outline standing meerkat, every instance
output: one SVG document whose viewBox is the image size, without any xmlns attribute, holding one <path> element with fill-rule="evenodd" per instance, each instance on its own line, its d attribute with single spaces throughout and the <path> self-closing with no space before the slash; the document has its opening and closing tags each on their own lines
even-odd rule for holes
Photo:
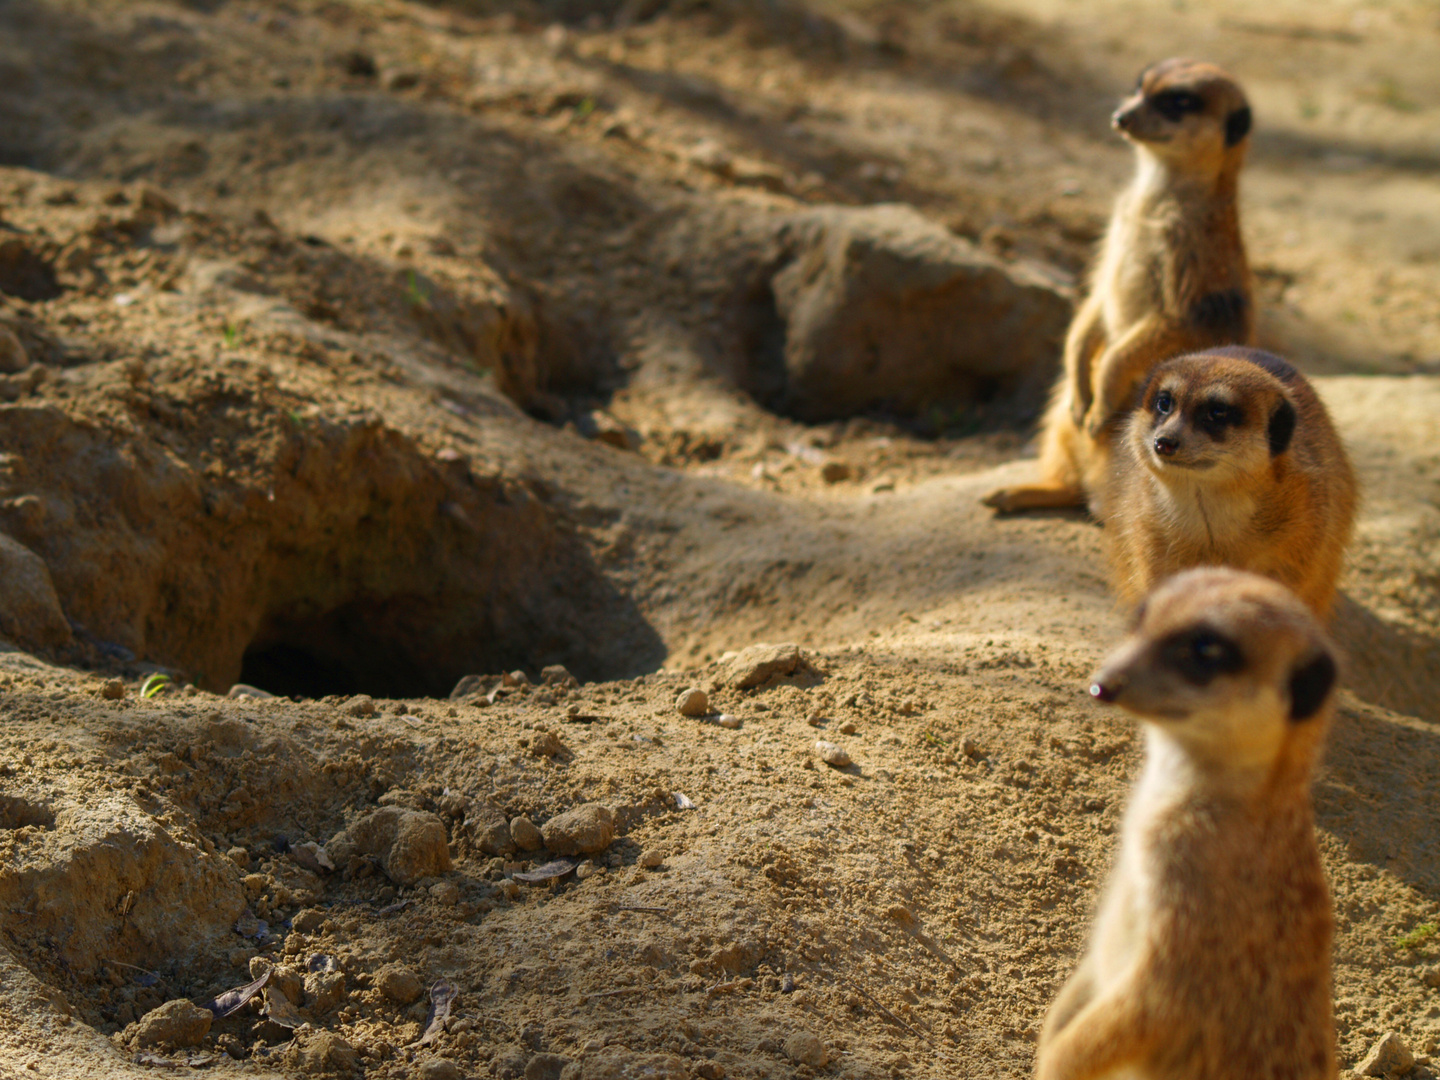
<svg viewBox="0 0 1440 1080">
<path fill-rule="evenodd" d="M 1274 578 L 1289 587 L 1322 619 L 1329 615 L 1356 511 L 1357 485 L 1346 451 L 1324 407 L 1306 379 L 1281 357 L 1255 349 L 1231 346 L 1169 360 L 1155 370 L 1120 437 L 1105 493 L 1106 521 L 1104 540 L 1116 589 L 1127 602 L 1136 603 L 1164 577 L 1196 565 L 1229 565 Z"/>
<path fill-rule="evenodd" d="M 1313 828 L 1310 783 L 1330 721 L 1337 666 L 1334 648 L 1307 607 L 1274 581 L 1227 568 L 1202 568 L 1174 577 L 1149 597 L 1132 637 L 1106 660 L 1090 690 L 1098 700 L 1116 703 L 1145 722 L 1147 755 L 1125 816 L 1118 859 L 1096 916 L 1087 953 L 1052 1005 L 1039 1040 L 1037 1080 L 1232 1080 L 1243 1076 L 1281 1080 L 1331 1080 L 1336 1074 L 1330 967 L 1333 915 Z"/>
<path fill-rule="evenodd" d="M 1128 410 L 1135 392 L 1155 365 L 1172 356 L 1217 345 L 1253 343 L 1255 322 L 1252 282 L 1241 235 L 1237 202 L 1238 178 L 1249 142 L 1251 111 L 1240 86 L 1217 66 L 1174 58 L 1145 69 L 1134 92 L 1114 113 L 1111 124 L 1136 148 L 1136 178 L 1117 201 L 1087 296 L 1073 319 L 1065 342 L 1063 370 L 1042 423 L 1039 484 L 996 489 L 982 501 L 1001 512 L 1088 505 L 1098 518 L 1116 418 Z"/>
</svg>

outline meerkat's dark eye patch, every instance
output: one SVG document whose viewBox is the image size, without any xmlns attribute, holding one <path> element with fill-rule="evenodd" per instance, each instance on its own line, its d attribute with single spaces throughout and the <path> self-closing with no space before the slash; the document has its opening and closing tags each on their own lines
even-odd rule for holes
<svg viewBox="0 0 1440 1080">
<path fill-rule="evenodd" d="M 1162 660 L 1187 681 L 1197 686 L 1205 686 L 1218 675 L 1235 673 L 1244 667 L 1244 656 L 1232 641 L 1215 631 L 1202 627 L 1174 635 L 1162 645 Z"/>
<path fill-rule="evenodd" d="M 1267 434 L 1271 456 L 1276 457 L 1287 449 L 1292 439 L 1297 421 L 1296 411 L 1290 400 L 1283 399 L 1271 415 L 1267 427 Z"/>
<path fill-rule="evenodd" d="M 1180 90 L 1170 90 L 1156 94 L 1149 98 L 1149 102 L 1163 117 L 1172 122 L 1178 122 L 1187 114 L 1203 112 L 1204 108 L 1204 101 L 1198 94 Z"/>
<path fill-rule="evenodd" d="M 1212 398 L 1202 402 L 1197 410 L 1196 419 L 1197 425 L 1215 438 L 1222 438 L 1227 427 L 1239 427 L 1244 423 L 1245 415 L 1241 408 L 1219 399 Z"/>
<path fill-rule="evenodd" d="M 1231 112 L 1226 118 L 1225 133 L 1226 146 L 1233 147 L 1246 137 L 1252 127 L 1252 111 L 1247 105 Z"/>
<path fill-rule="evenodd" d="M 1291 703 L 1290 716 L 1292 721 L 1302 721 L 1314 715 L 1323 705 L 1337 679 L 1337 669 L 1334 659 L 1327 653 L 1323 652 L 1306 663 L 1295 669 L 1290 678 L 1289 687 Z"/>
</svg>

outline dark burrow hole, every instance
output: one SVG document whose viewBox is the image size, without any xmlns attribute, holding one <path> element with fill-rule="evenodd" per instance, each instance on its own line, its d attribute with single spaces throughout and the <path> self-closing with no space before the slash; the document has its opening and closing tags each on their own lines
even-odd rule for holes
<svg viewBox="0 0 1440 1080">
<path fill-rule="evenodd" d="M 13 830 L 28 826 L 34 826 L 49 830 L 54 828 L 55 815 L 52 809 L 47 805 L 12 796 L 0 796 L 0 829 Z"/>
</svg>

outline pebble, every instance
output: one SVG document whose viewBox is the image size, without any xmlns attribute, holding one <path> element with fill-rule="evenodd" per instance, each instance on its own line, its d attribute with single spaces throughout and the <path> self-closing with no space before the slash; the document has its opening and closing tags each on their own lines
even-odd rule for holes
<svg viewBox="0 0 1440 1080">
<path fill-rule="evenodd" d="M 326 917 L 325 913 L 318 909 L 310 908 L 299 911 L 292 919 L 292 929 L 302 933 L 312 933 L 320 928 Z"/>
<path fill-rule="evenodd" d="M 544 845 L 544 839 L 541 831 L 528 816 L 521 815 L 512 819 L 509 824 L 510 835 L 516 847 L 525 851 L 532 851 L 541 849 Z"/>
<path fill-rule="evenodd" d="M 306 1072 L 317 1074 L 351 1074 L 359 1067 L 360 1061 L 358 1052 L 346 1039 L 332 1032 L 320 1030 L 305 1045 L 300 1055 Z"/>
<path fill-rule="evenodd" d="M 709 706 L 708 697 L 704 690 L 692 687 L 682 692 L 677 699 L 676 707 L 681 714 L 688 717 L 697 717 L 705 715 L 709 712 Z"/>
<path fill-rule="evenodd" d="M 541 1053 L 532 1057 L 526 1065 L 525 1070 L 525 1080 L 559 1080 L 566 1066 L 570 1064 L 570 1060 L 560 1055 L 549 1053 Z"/>
<path fill-rule="evenodd" d="M 844 768 L 850 765 L 852 761 L 851 757 L 844 749 L 837 745 L 824 740 L 818 740 L 815 744 L 815 749 L 825 763 L 835 768 Z"/>
<path fill-rule="evenodd" d="M 643 851 L 638 859 L 638 863 L 642 868 L 652 869 L 661 866 L 665 858 L 665 852 L 659 848 L 648 848 Z"/>
<path fill-rule="evenodd" d="M 854 735 L 858 729 L 854 722 L 850 721 L 847 721 L 840 726 L 839 731 L 841 734 L 848 735 Z"/>
<path fill-rule="evenodd" d="M 186 999 L 174 999 L 147 1013 L 139 1020 L 135 1036 L 141 1046 L 165 1045 L 179 1047 L 198 1046 L 209 1032 L 213 1016 L 210 1010 L 198 1007 Z"/>
<path fill-rule="evenodd" d="M 344 974 L 339 971 L 316 971 L 307 973 L 304 979 L 304 991 L 305 1005 L 314 1015 L 322 1015 L 334 1009 L 345 999 L 346 982 Z"/>
<path fill-rule="evenodd" d="M 606 867 L 597 864 L 591 860 L 586 860 L 576 867 L 575 873 L 578 880 L 584 880 L 594 876 L 601 875 L 606 872 Z"/>
<path fill-rule="evenodd" d="M 578 679 L 570 673 L 564 665 L 556 664 L 547 666 L 542 669 L 541 676 L 542 683 L 546 685 L 560 686 L 570 690 L 580 685 Z"/>
<path fill-rule="evenodd" d="M 455 906 L 460 900 L 460 889 L 454 882 L 440 882 L 431 886 L 429 892 L 432 898 L 441 904 L 447 906 Z"/>
<path fill-rule="evenodd" d="M 1435 988 L 1440 988 L 1440 965 L 1433 965 L 1424 969 L 1421 974 L 1422 981 L 1428 986 Z"/>
<path fill-rule="evenodd" d="M 229 849 L 226 853 L 227 857 L 239 868 L 243 870 L 248 869 L 251 861 L 249 853 L 245 848 L 237 846 Z"/>
<path fill-rule="evenodd" d="M 377 710 L 376 702 L 368 695 L 357 695 L 346 701 L 341 708 L 342 712 L 353 717 L 364 717 L 376 715 Z"/>
<path fill-rule="evenodd" d="M 552 730 L 543 730 L 536 733 L 531 741 L 530 749 L 533 756 L 554 757 L 564 753 L 567 749 L 558 735 Z"/>
<path fill-rule="evenodd" d="M 818 1037 L 807 1031 L 799 1031 L 787 1038 L 783 1045 L 783 1051 L 786 1057 L 797 1064 L 803 1064 L 817 1069 L 825 1067 L 829 1060 L 827 1049 Z"/>
<path fill-rule="evenodd" d="M 30 359 L 17 335 L 9 327 L 0 326 L 0 372 L 11 374 L 22 372 L 30 366 Z"/>
<path fill-rule="evenodd" d="M 716 721 L 719 726 L 729 729 L 738 729 L 742 726 L 742 722 L 739 717 L 729 714 L 721 714 Z"/>
<path fill-rule="evenodd" d="M 821 468 L 821 478 L 827 484 L 836 484 L 850 479 L 853 474 L 852 467 L 847 463 L 839 461 L 829 461 Z"/>
<path fill-rule="evenodd" d="M 588 803 L 573 808 L 547 821 L 541 830 L 545 845 L 550 851 L 560 855 L 591 854 L 604 850 L 614 840 L 614 813 L 609 807 L 596 803 Z"/>
<path fill-rule="evenodd" d="M 126 696 L 127 690 L 125 685 L 120 679 L 112 679 L 106 681 L 102 687 L 101 692 L 102 697 L 107 700 L 121 700 Z"/>
<path fill-rule="evenodd" d="M 409 969 L 397 964 L 386 964 L 376 974 L 375 985 L 386 998 L 401 1005 L 409 1005 L 419 999 L 423 991 L 423 987 L 419 978 Z"/>
<path fill-rule="evenodd" d="M 1385 1033 L 1355 1069 L 1359 1075 L 1376 1077 L 1407 1073 L 1413 1069 L 1415 1064 L 1414 1055 L 1396 1032 Z"/>
<path fill-rule="evenodd" d="M 523 670 L 517 669 L 502 676 L 501 686 L 508 688 L 516 688 L 531 685 L 529 678 Z"/>
<path fill-rule="evenodd" d="M 725 677 L 727 682 L 735 689 L 742 690 L 758 686 L 777 676 L 790 674 L 801 664 L 802 658 L 798 647 L 795 643 L 763 644 L 749 646 L 729 661 Z"/>
<path fill-rule="evenodd" d="M 461 1074 L 458 1066 L 453 1060 L 441 1057 L 436 1057 L 430 1059 L 420 1066 L 419 1072 L 420 1080 L 460 1080 Z"/>
</svg>

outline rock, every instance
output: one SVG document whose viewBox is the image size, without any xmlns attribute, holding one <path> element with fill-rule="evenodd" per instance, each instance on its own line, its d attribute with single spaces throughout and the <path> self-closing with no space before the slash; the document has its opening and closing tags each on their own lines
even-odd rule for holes
<svg viewBox="0 0 1440 1080">
<path fill-rule="evenodd" d="M 314 1015 L 319 1016 L 329 1012 L 335 1008 L 345 999 L 346 983 L 344 974 L 339 971 L 314 971 L 306 974 L 304 980 L 304 1004 Z"/>
<path fill-rule="evenodd" d="M 681 714 L 688 717 L 697 717 L 705 715 L 709 712 L 708 695 L 701 689 L 693 687 L 681 692 L 675 705 Z"/>
<path fill-rule="evenodd" d="M 428 1060 L 421 1065 L 419 1071 L 420 1080 L 460 1080 L 461 1074 L 459 1067 L 453 1060 L 441 1057 L 435 1057 Z"/>
<path fill-rule="evenodd" d="M 304 1000 L 304 974 L 292 965 L 284 964 L 275 966 L 269 980 L 268 986 L 280 992 L 293 1005 L 300 1006 Z"/>
<path fill-rule="evenodd" d="M 235 683 L 229 690 L 226 696 L 233 699 L 242 698 L 261 700 L 273 699 L 275 695 L 258 687 L 249 684 Z"/>
<path fill-rule="evenodd" d="M 319 929 L 326 917 L 323 911 L 313 908 L 309 908 L 300 911 L 292 919 L 292 929 L 302 933 L 312 933 Z"/>
<path fill-rule="evenodd" d="M 550 730 L 538 730 L 531 740 L 530 747 L 531 754 L 538 757 L 555 757 L 567 752 L 567 748 L 557 734 Z"/>
<path fill-rule="evenodd" d="M 5 582 L 0 594 L 0 635 L 24 647 L 46 649 L 67 646 L 72 640 L 70 625 L 63 611 L 47 566 L 43 560 L 28 548 L 7 535 L 0 533 L 0 581 Z"/>
<path fill-rule="evenodd" d="M 358 1052 L 347 1040 L 333 1032 L 321 1030 L 313 1034 L 305 1043 L 299 1054 L 300 1062 L 305 1072 L 313 1074 L 353 1074 L 361 1064 Z"/>
<path fill-rule="evenodd" d="M 1038 410 L 1053 379 L 1072 305 L 1036 273 L 1003 263 L 904 205 L 880 205 L 863 208 L 823 208 L 795 214 L 786 225 L 796 254 L 770 281 L 777 312 L 784 325 L 784 411 L 810 422 L 846 417 L 879 407 L 914 415 L 966 406 L 995 394 Z"/>
<path fill-rule="evenodd" d="M 595 802 L 575 807 L 547 821 L 541 830 L 546 848 L 559 855 L 591 854 L 604 850 L 614 839 L 614 815 L 610 808 Z"/>
<path fill-rule="evenodd" d="M 541 849 L 544 845 L 544 839 L 541 831 L 528 816 L 520 815 L 511 820 L 509 824 L 509 831 L 515 846 L 524 851 L 532 851 Z"/>
<path fill-rule="evenodd" d="M 458 700 L 480 692 L 484 689 L 486 681 L 484 676 L 473 674 L 462 676 L 449 695 L 450 700 Z"/>
<path fill-rule="evenodd" d="M 1428 986 L 1434 988 L 1440 988 L 1440 965 L 1431 965 L 1423 970 L 1421 976 L 1424 983 Z"/>
<path fill-rule="evenodd" d="M 651 869 L 661 866 L 665 858 L 665 854 L 663 850 L 659 848 L 650 848 L 643 850 L 637 861 L 640 866 L 644 868 Z"/>
<path fill-rule="evenodd" d="M 19 338 L 9 327 L 0 325 L 0 373 L 13 374 L 26 370 L 30 364 L 29 356 Z"/>
<path fill-rule="evenodd" d="M 515 850 L 511 829 L 500 809 L 487 802 L 470 805 L 465 814 L 464 831 L 485 854 L 496 856 L 509 854 Z"/>
<path fill-rule="evenodd" d="M 386 964 L 375 975 L 375 985 L 384 997 L 400 1005 L 409 1005 L 419 999 L 424 989 L 420 979 L 409 969 L 396 964 Z"/>
<path fill-rule="evenodd" d="M 368 695 L 357 695 L 347 700 L 341 707 L 341 711 L 346 715 L 354 717 L 366 717 L 375 715 L 377 711 L 376 702 Z"/>
<path fill-rule="evenodd" d="M 852 467 L 845 462 L 831 461 L 822 466 L 821 477 L 826 484 L 835 484 L 851 479 L 853 472 Z"/>
<path fill-rule="evenodd" d="M 602 875 L 606 872 L 606 867 L 597 864 L 591 860 L 586 860 L 576 867 L 575 872 L 577 880 L 585 880 L 593 876 Z"/>
<path fill-rule="evenodd" d="M 850 765 L 852 760 L 848 752 L 836 744 L 823 740 L 818 740 L 815 744 L 815 749 L 825 763 L 836 768 L 842 769 Z"/>
<path fill-rule="evenodd" d="M 429 893 L 437 902 L 445 906 L 453 906 L 459 903 L 460 895 L 460 888 L 452 882 L 438 882 L 430 887 Z"/>
<path fill-rule="evenodd" d="M 331 839 L 326 848 L 335 864 L 346 865 L 353 856 L 369 854 L 379 856 L 383 872 L 398 885 L 411 885 L 424 877 L 440 876 L 452 869 L 444 823 L 435 814 L 388 805 L 371 812 Z"/>
<path fill-rule="evenodd" d="M 818 1037 L 807 1031 L 801 1031 L 793 1034 L 784 1041 L 783 1050 L 786 1057 L 797 1064 L 803 1064 L 817 1069 L 825 1066 L 829 1059 L 827 1049 Z"/>
<path fill-rule="evenodd" d="M 201 1008 L 184 999 L 174 999 L 145 1014 L 139 1021 L 135 1033 L 135 1039 L 140 1046 L 190 1047 L 199 1045 L 208 1033 L 214 1016 L 208 1009 Z"/>
<path fill-rule="evenodd" d="M 800 650 L 793 642 L 773 645 L 761 643 L 745 648 L 729 662 L 724 680 L 735 689 L 743 690 L 758 686 L 774 677 L 791 674 L 802 662 Z"/>
<path fill-rule="evenodd" d="M 701 1061 L 695 1065 L 694 1074 L 697 1080 L 723 1080 L 727 1074 L 724 1065 L 717 1061 Z"/>
<path fill-rule="evenodd" d="M 848 735 L 854 735 L 858 730 L 853 721 L 846 721 L 840 726 L 839 731 L 841 734 Z"/>
<path fill-rule="evenodd" d="M 526 1065 L 524 1075 L 526 1080 L 560 1080 L 562 1074 L 570 1060 L 560 1055 L 548 1053 L 541 1053 L 532 1057 Z"/>
<path fill-rule="evenodd" d="M 541 672 L 541 682 L 545 685 L 563 687 L 569 689 L 579 687 L 579 682 L 568 670 L 564 665 L 557 664 L 544 667 Z"/>
<path fill-rule="evenodd" d="M 103 685 L 101 691 L 101 696 L 106 700 L 122 700 L 126 695 L 127 690 L 125 685 L 120 679 L 109 679 Z"/>
<path fill-rule="evenodd" d="M 1360 1075 L 1377 1077 L 1404 1074 L 1414 1069 L 1415 1061 L 1414 1055 L 1396 1032 L 1386 1032 L 1354 1070 Z"/>
<path fill-rule="evenodd" d="M 316 874 L 333 872 L 336 868 L 326 849 L 313 841 L 308 841 L 304 843 L 293 845 L 290 850 L 290 856 L 295 863 L 307 870 Z"/>
<path fill-rule="evenodd" d="M 742 725 L 742 719 L 732 714 L 722 714 L 717 717 L 716 722 L 721 727 L 732 730 L 739 729 Z"/>
<path fill-rule="evenodd" d="M 517 669 L 503 675 L 501 681 L 501 686 L 508 688 L 512 688 L 527 687 L 531 685 L 529 678 L 523 670 Z"/>
<path fill-rule="evenodd" d="M 235 864 L 237 868 L 244 870 L 249 868 L 251 860 L 248 850 L 242 847 L 237 846 L 229 849 L 226 853 L 227 857 Z"/>
</svg>

